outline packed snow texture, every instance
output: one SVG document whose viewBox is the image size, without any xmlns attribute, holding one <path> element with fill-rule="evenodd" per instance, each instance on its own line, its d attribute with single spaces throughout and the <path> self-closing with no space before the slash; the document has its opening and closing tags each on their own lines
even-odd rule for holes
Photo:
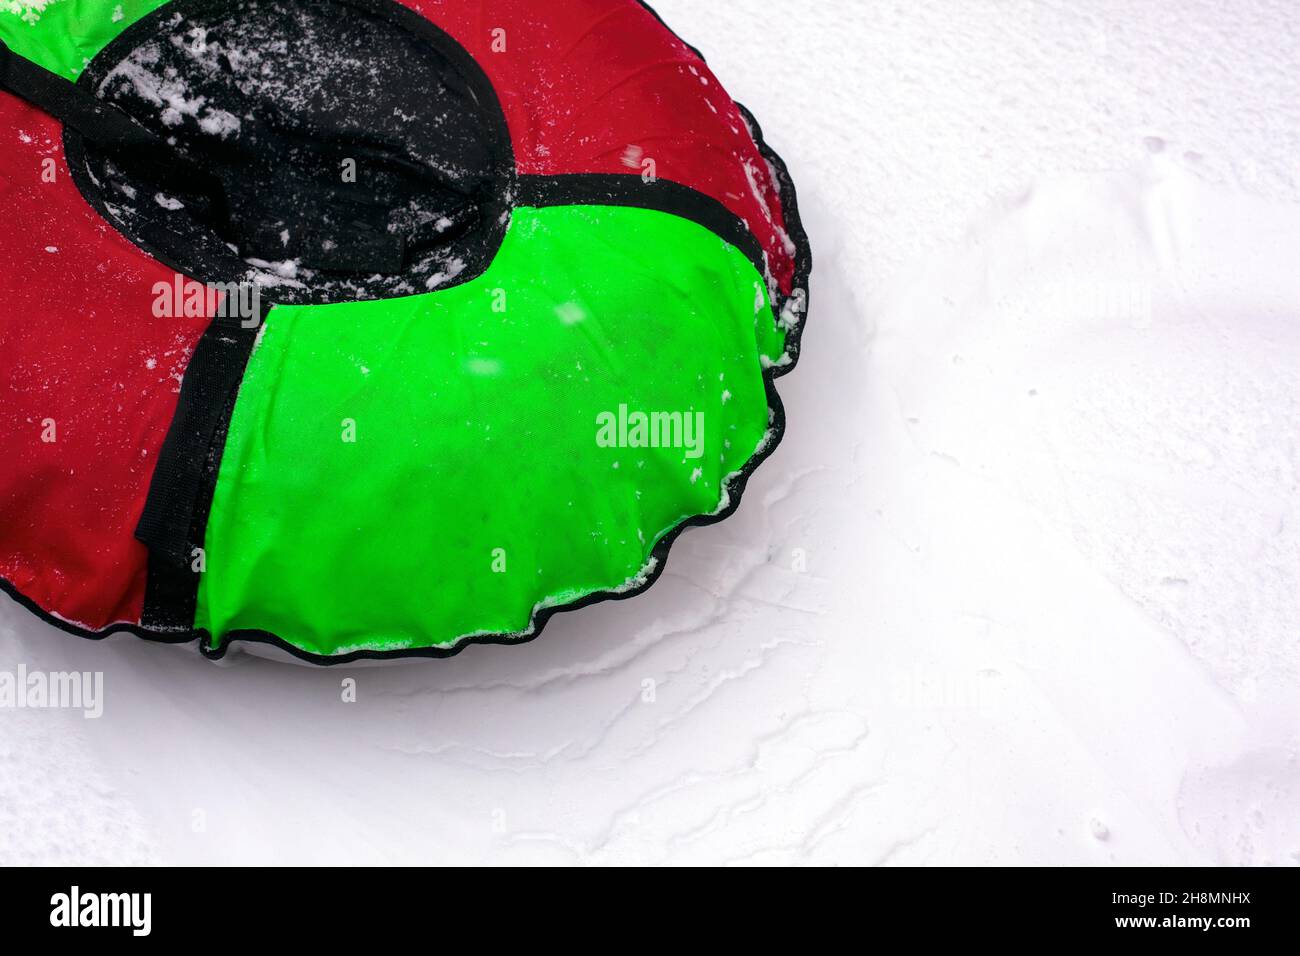
<svg viewBox="0 0 1300 956">
<path fill-rule="evenodd" d="M 1300 182 L 1300 77 L 1293 62 L 1299 28 L 1289 2 L 812 2 L 659 0 L 661 15 L 704 52 L 729 90 L 753 109 L 795 174 L 817 261 L 802 366 L 780 382 L 790 432 L 728 523 L 686 533 L 650 593 L 555 618 L 541 641 L 519 648 L 475 647 L 453 660 L 381 668 L 309 669 L 243 656 L 216 667 L 193 652 L 121 638 L 86 643 L 36 622 L 10 601 L 0 606 L 0 669 L 105 670 L 105 715 L 95 722 L 67 712 L 0 712 L 0 861 L 1077 864 L 1295 864 L 1300 861 L 1300 497 Z M 357 703 L 343 703 L 345 680 L 356 680 Z"/>
</svg>

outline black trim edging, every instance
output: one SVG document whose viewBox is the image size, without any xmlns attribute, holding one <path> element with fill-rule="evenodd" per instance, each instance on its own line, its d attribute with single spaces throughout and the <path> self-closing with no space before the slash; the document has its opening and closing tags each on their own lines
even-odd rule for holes
<svg viewBox="0 0 1300 956">
<path fill-rule="evenodd" d="M 263 304 L 253 323 L 233 318 L 215 318 L 198 342 L 183 379 L 177 410 L 163 443 L 135 535 L 150 550 L 142 626 L 169 631 L 193 629 L 200 575 L 192 566 L 202 555 L 207 523 L 231 417 L 252 350 L 271 307 Z"/>
<path fill-rule="evenodd" d="M 767 272 L 762 245 L 740 218 L 719 201 L 694 189 L 669 180 L 659 179 L 647 182 L 638 174 L 577 173 L 546 176 L 530 175 L 520 176 L 515 186 L 517 206 L 548 207 L 571 205 L 602 205 L 658 211 L 691 221 L 714 233 L 742 252 L 762 276 Z"/>
</svg>

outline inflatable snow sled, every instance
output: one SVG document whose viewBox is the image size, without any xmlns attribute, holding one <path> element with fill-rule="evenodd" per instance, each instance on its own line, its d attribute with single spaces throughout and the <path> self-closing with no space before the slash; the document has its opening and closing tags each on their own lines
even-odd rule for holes
<svg viewBox="0 0 1300 956">
<path fill-rule="evenodd" d="M 214 658 L 238 640 L 270 643 L 317 663 L 399 655 L 445 656 L 473 642 L 515 642 L 536 635 L 552 613 L 648 588 L 681 529 L 722 519 L 735 508 L 747 477 L 779 442 L 784 422 L 773 379 L 794 367 L 811 261 L 786 169 L 696 54 L 637 0 L 54 0 L 0 7 L 0 381 L 0 574 L 5 590 L 50 622 L 87 637 L 127 630 L 152 640 L 198 642 Z"/>
</svg>

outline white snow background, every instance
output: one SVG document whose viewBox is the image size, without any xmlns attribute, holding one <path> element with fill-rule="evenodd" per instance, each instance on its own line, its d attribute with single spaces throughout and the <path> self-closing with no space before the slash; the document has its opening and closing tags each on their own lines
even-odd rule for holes
<svg viewBox="0 0 1300 956">
<path fill-rule="evenodd" d="M 1300 861 L 1300 177 L 1300 23 L 1289 1 L 1005 0 L 657 0 L 665 20 L 704 52 L 730 92 L 753 109 L 794 174 L 817 262 L 801 367 L 778 384 L 790 418 L 786 443 L 757 473 L 735 518 L 683 536 L 661 581 L 645 596 L 557 617 L 539 642 L 518 648 L 474 647 L 455 659 L 380 668 L 309 669 L 238 655 L 226 666 L 129 637 L 87 643 L 39 623 L 11 602 L 0 603 L 0 668 L 105 671 L 105 715 L 0 710 L 0 862 L 837 863 L 952 864 L 1295 864 Z M 342 703 L 340 682 L 356 678 L 358 702 Z"/>
</svg>

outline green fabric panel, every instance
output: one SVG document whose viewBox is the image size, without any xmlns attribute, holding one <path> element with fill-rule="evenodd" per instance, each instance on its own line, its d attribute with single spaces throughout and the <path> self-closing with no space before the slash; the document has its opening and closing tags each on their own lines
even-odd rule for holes
<svg viewBox="0 0 1300 956">
<path fill-rule="evenodd" d="M 69 79 L 76 79 L 89 61 L 109 43 L 138 19 L 163 5 L 167 0 L 49 0 L 44 6 L 39 2 L 0 0 L 0 37 L 13 52 Z"/>
<path fill-rule="evenodd" d="M 643 208 L 569 207 L 515 210 L 504 244 L 486 274 L 463 285 L 406 299 L 273 309 L 238 396 L 212 505 L 196 624 L 218 638 L 233 630 L 264 629 L 313 654 L 448 646 L 469 635 L 525 633 L 538 604 L 565 604 L 587 594 L 634 585 L 657 541 L 686 518 L 721 510 L 723 478 L 741 469 L 764 441 L 770 423 L 761 357 L 779 360 L 785 346 L 758 273 L 741 253 L 698 224 Z M 618 414 L 620 405 L 632 412 L 704 413 L 702 455 L 689 448 L 633 447 L 635 430 L 620 447 L 601 447 L 600 413 Z"/>
</svg>

